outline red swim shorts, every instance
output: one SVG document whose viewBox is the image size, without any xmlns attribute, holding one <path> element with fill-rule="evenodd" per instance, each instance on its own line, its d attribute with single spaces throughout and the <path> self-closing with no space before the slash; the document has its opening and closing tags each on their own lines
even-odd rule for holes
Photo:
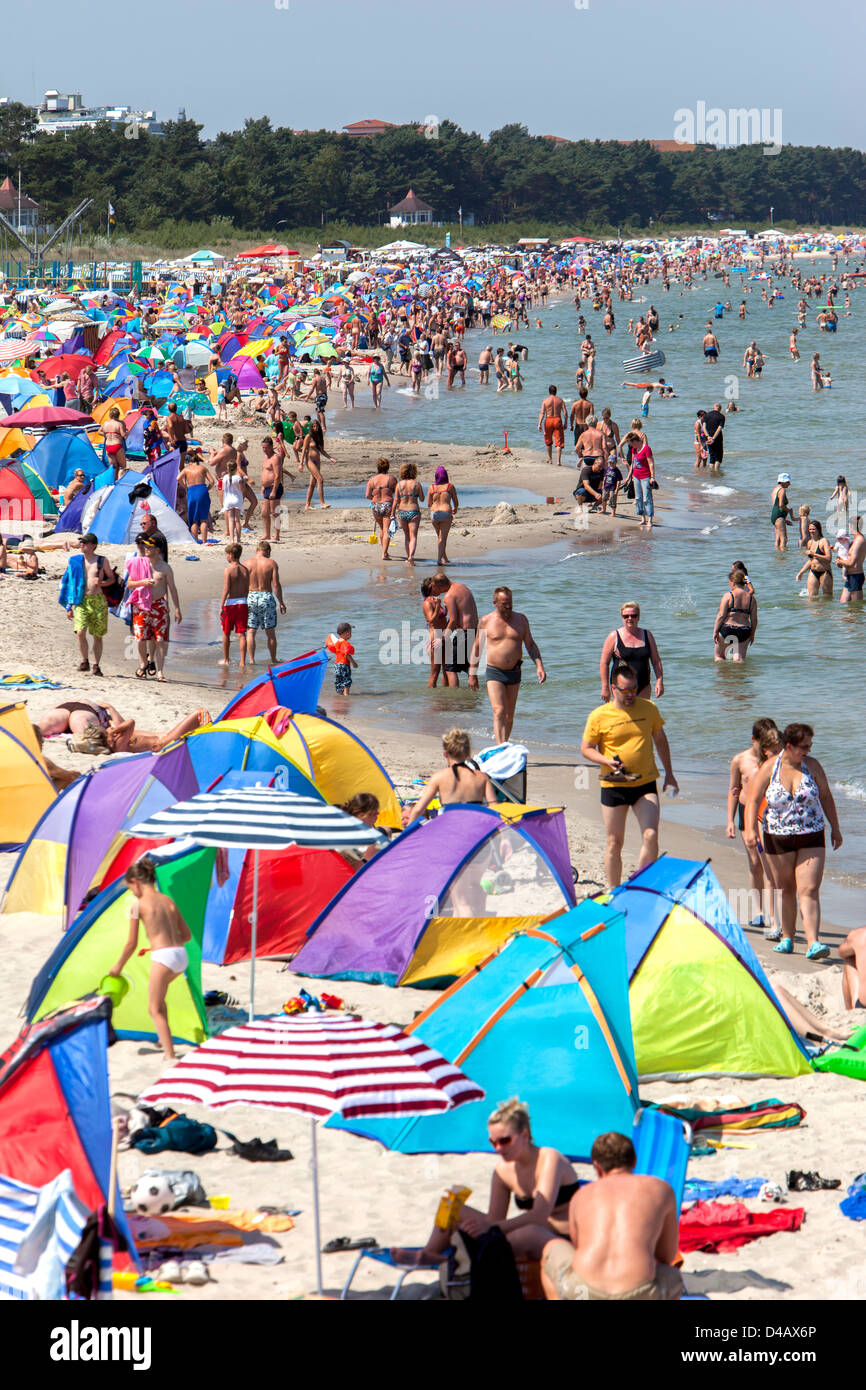
<svg viewBox="0 0 866 1390">
<path fill-rule="evenodd" d="M 241 604 L 235 604 L 223 608 L 221 613 L 222 631 L 227 635 L 233 632 L 240 633 L 246 633 L 248 626 L 248 606 L 245 602 Z"/>
<path fill-rule="evenodd" d="M 564 433 L 561 418 L 559 417 L 553 418 L 549 417 L 545 420 L 544 429 L 545 443 L 549 445 L 553 442 L 559 447 L 564 447 Z"/>
</svg>

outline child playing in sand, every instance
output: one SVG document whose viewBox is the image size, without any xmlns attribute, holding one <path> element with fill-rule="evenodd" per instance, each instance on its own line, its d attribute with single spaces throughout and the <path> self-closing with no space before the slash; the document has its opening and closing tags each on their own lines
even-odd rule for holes
<svg viewBox="0 0 866 1390">
<path fill-rule="evenodd" d="M 246 664 L 248 615 L 249 570 L 240 563 L 242 548 L 237 542 L 226 546 L 227 565 L 224 574 L 224 583 L 221 598 L 221 623 L 223 635 L 223 657 L 219 665 L 229 665 L 230 640 L 232 632 L 238 633 L 240 654 L 240 668 Z"/>
<path fill-rule="evenodd" d="M 336 634 L 329 634 L 325 648 L 335 656 L 335 690 L 337 694 L 349 694 L 352 683 L 352 668 L 359 666 L 354 657 L 355 649 L 351 642 L 352 628 L 348 623 L 341 623 L 337 628 Z"/>
<path fill-rule="evenodd" d="M 148 991 L 148 1012 L 153 1020 L 158 1039 L 167 1060 L 175 1060 L 172 1037 L 167 1018 L 166 996 L 169 985 L 188 968 L 188 957 L 185 943 L 191 940 L 191 932 L 175 903 L 156 888 L 155 861 L 147 855 L 127 868 L 124 878 L 132 897 L 129 913 L 130 927 L 128 939 L 118 963 L 108 972 L 113 977 L 121 976 L 125 963 L 137 952 L 140 923 L 144 924 L 151 955 Z"/>
</svg>

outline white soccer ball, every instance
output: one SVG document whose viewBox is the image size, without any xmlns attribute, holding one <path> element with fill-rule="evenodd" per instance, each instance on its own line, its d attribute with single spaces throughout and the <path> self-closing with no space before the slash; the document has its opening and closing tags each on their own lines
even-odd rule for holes
<svg viewBox="0 0 866 1390">
<path fill-rule="evenodd" d="M 130 1199 L 134 1209 L 137 1213 L 148 1216 L 155 1216 L 167 1213 L 174 1209 L 175 1199 L 171 1186 L 164 1178 L 153 1175 L 145 1175 L 133 1185 L 130 1194 Z"/>
</svg>

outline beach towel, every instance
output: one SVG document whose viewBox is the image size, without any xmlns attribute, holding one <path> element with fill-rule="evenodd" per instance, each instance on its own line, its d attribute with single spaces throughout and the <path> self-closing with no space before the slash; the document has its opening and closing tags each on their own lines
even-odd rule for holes
<svg viewBox="0 0 866 1390">
<path fill-rule="evenodd" d="M 698 1201 L 681 1215 L 679 1226 L 679 1247 L 683 1254 L 693 1251 L 713 1253 L 728 1253 L 762 1236 L 782 1231 L 797 1231 L 802 1224 L 805 1214 L 804 1208 L 776 1208 L 763 1212 L 752 1213 L 742 1202 L 723 1203 Z"/>
<path fill-rule="evenodd" d="M 767 1180 L 761 1176 L 743 1179 L 733 1177 L 717 1181 L 695 1179 L 687 1180 L 684 1189 L 684 1202 L 708 1201 L 721 1197 L 728 1196 L 744 1198 L 757 1196 L 761 1188 Z"/>
<path fill-rule="evenodd" d="M 866 1220 L 866 1174 L 862 1174 L 854 1179 L 848 1190 L 848 1196 L 840 1202 L 840 1209 L 847 1218 L 857 1221 Z"/>
<path fill-rule="evenodd" d="M 0 675 L 0 688 L 25 688 L 30 690 L 47 689 L 66 689 L 70 687 L 62 683 L 54 681 L 47 677 L 31 675 L 26 673 L 14 673 L 16 674 Z"/>
<path fill-rule="evenodd" d="M 80 604 L 85 592 L 84 555 L 76 554 L 70 557 L 60 583 L 60 588 L 58 598 L 60 605 L 67 609 Z"/>
<path fill-rule="evenodd" d="M 793 1127 L 799 1125 L 807 1114 L 799 1104 L 781 1102 L 776 1097 L 733 1109 L 708 1112 L 689 1108 L 677 1108 L 666 1105 L 657 1107 L 688 1121 L 694 1131 L 705 1130 L 734 1131 L 780 1127 Z"/>
<path fill-rule="evenodd" d="M 146 557 L 134 556 L 126 561 L 126 574 L 129 581 L 133 581 L 153 578 L 153 571 L 150 560 Z M 151 591 L 149 587 L 133 587 L 130 583 L 129 590 L 129 601 L 132 607 L 138 609 L 142 612 L 147 612 L 151 610 L 153 602 Z"/>
</svg>

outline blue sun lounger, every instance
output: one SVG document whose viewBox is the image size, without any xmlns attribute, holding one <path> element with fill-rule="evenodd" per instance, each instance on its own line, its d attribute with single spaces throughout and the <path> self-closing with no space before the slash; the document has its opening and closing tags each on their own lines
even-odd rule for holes
<svg viewBox="0 0 866 1390">
<path fill-rule="evenodd" d="M 347 1300 L 350 1287 L 363 1259 L 368 1259 L 400 1271 L 389 1301 L 394 1301 L 398 1298 L 405 1279 L 412 1273 L 436 1273 L 439 1266 L 425 1265 L 408 1265 L 397 1262 L 391 1254 L 389 1248 L 377 1247 L 364 1249 L 359 1252 L 340 1295 L 341 1302 Z M 419 1253 L 422 1247 L 417 1247 Z"/>
</svg>

